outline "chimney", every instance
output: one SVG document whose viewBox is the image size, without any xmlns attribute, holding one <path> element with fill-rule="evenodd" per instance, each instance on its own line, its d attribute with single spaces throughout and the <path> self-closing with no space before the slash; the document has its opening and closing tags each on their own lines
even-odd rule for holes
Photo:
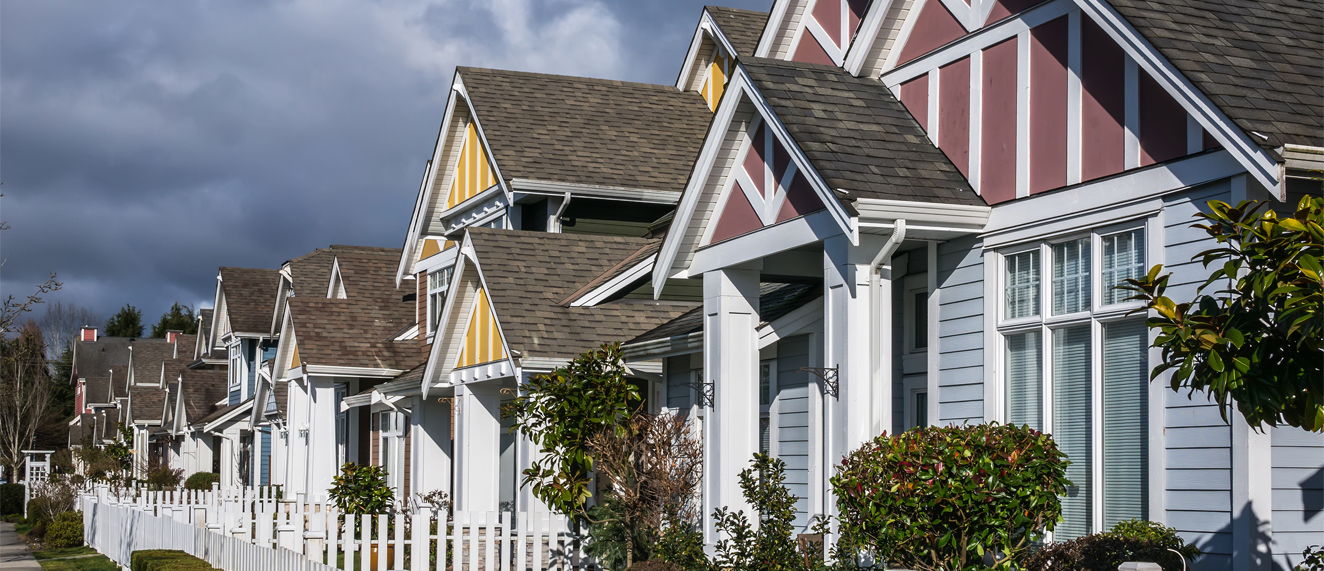
<svg viewBox="0 0 1324 571">
<path fill-rule="evenodd" d="M 98 338 L 98 330 L 93 326 L 82 326 L 80 340 L 86 342 L 95 342 Z"/>
<path fill-rule="evenodd" d="M 168 343 L 175 343 L 177 339 L 178 335 L 182 334 L 182 331 L 171 330 L 173 331 L 167 331 L 166 335 L 166 339 Z"/>
</svg>

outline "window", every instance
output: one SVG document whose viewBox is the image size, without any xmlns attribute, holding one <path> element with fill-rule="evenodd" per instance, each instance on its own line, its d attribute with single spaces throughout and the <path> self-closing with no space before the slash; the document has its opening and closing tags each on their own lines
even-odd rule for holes
<svg viewBox="0 0 1324 571">
<path fill-rule="evenodd" d="M 228 344 L 229 374 L 229 387 L 231 391 L 237 390 L 245 384 L 247 367 L 244 362 L 241 342 L 238 340 L 233 340 Z"/>
<path fill-rule="evenodd" d="M 404 439 L 407 433 L 408 416 L 400 412 L 385 411 L 373 414 L 379 433 L 379 451 L 378 464 L 387 471 L 387 484 L 395 489 L 399 497 L 403 492 L 403 475 Z"/>
<path fill-rule="evenodd" d="M 901 339 L 903 350 L 907 353 L 924 353 L 927 349 L 928 325 L 928 307 L 929 299 L 927 273 L 919 273 L 905 276 L 901 296 L 903 308 L 903 330 Z"/>
<path fill-rule="evenodd" d="M 925 350 L 927 347 L 927 326 L 928 316 L 927 312 L 928 298 L 928 294 L 925 290 L 918 292 L 912 292 L 912 297 L 914 309 L 913 332 L 912 336 L 913 342 L 913 349 L 917 351 Z"/>
<path fill-rule="evenodd" d="M 1051 241 L 1002 255 L 1004 310 L 999 323 L 1004 422 L 1027 426 L 1050 433 L 1071 462 L 1066 475 L 1073 483 L 1063 500 L 1062 521 L 1055 530 L 1053 540 L 1062 541 L 1101 531 L 1124 519 L 1148 517 L 1148 334 L 1143 318 L 1127 314 L 1140 304 L 1126 301 L 1128 294 L 1113 288 L 1145 272 L 1144 227 L 1138 223 L 1118 231 L 1091 231 L 1087 236 Z M 1046 300 L 1041 294 L 1040 284 L 1048 284 Z"/>
<path fill-rule="evenodd" d="M 764 454 L 770 454 L 771 431 L 770 412 L 776 393 L 775 380 L 776 373 L 775 360 L 765 360 L 760 363 L 759 388 L 760 417 L 759 422 L 760 452 Z"/>
<path fill-rule="evenodd" d="M 453 267 L 449 267 L 428 273 L 428 310 L 429 314 L 427 331 L 432 332 L 438 328 L 438 321 L 441 317 Z"/>
<path fill-rule="evenodd" d="M 335 386 L 334 409 L 336 411 L 335 422 L 335 436 L 337 460 L 336 464 L 337 468 L 344 465 L 348 459 L 347 449 L 348 421 L 347 413 L 343 409 L 342 404 L 347 395 L 347 387 L 341 385 Z"/>
</svg>

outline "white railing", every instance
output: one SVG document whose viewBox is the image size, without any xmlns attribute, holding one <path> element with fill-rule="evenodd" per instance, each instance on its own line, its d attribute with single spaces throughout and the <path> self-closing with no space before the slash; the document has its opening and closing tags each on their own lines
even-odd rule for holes
<svg viewBox="0 0 1324 571">
<path fill-rule="evenodd" d="M 225 571 L 333 571 L 376 571 L 399 570 L 420 571 L 586 571 L 598 569 L 571 531 L 566 517 L 547 513 L 456 512 L 449 521 L 426 510 L 410 514 L 342 515 L 324 501 L 278 501 L 273 494 L 238 491 L 147 492 L 117 501 L 100 489 L 98 494 L 83 496 L 85 535 L 89 544 L 121 565 L 128 566 L 132 552 L 144 549 L 179 549 L 196 556 Z"/>
</svg>

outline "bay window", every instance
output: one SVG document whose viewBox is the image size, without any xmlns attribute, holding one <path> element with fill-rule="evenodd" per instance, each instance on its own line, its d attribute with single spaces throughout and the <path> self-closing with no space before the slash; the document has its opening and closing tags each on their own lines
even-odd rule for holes
<svg viewBox="0 0 1324 571">
<path fill-rule="evenodd" d="M 1108 529 L 1119 520 L 1148 517 L 1148 427 L 1149 393 L 1148 333 L 1143 316 L 1129 314 L 1141 305 L 1127 300 L 1130 293 L 1115 287 L 1146 272 L 1144 222 L 1129 224 L 1000 251 L 1001 303 L 998 319 L 1001 362 L 1002 419 L 1009 424 L 1024 425 L 1050 433 L 1071 462 L 1066 475 L 1072 483 L 1063 499 L 1062 521 L 1054 531 L 1054 540 L 1066 540 Z"/>
</svg>

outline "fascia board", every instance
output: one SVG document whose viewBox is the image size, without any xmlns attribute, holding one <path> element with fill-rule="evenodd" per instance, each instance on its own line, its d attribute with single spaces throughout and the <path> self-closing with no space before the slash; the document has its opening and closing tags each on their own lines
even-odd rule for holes
<svg viewBox="0 0 1324 571">
<path fill-rule="evenodd" d="M 493 169 L 498 185 L 506 196 L 508 203 L 512 200 L 512 190 L 507 186 L 505 178 L 493 153 L 492 147 L 487 140 L 483 129 L 481 120 L 473 106 L 472 101 L 464 85 L 462 77 L 457 71 L 455 83 L 453 87 L 463 98 L 470 112 L 470 116 L 480 140 L 482 148 L 487 156 L 489 162 L 489 166 Z"/>
<path fill-rule="evenodd" d="M 399 288 L 405 276 L 412 273 L 411 268 L 413 263 L 422 224 L 420 219 L 425 209 L 426 201 L 430 199 L 428 184 L 433 175 L 432 170 L 433 161 L 429 159 L 426 164 L 410 222 L 407 228 L 406 236 L 396 274 L 396 287 Z M 444 120 L 442 130 L 438 136 L 437 149 L 441 146 L 441 138 L 448 120 Z M 448 116 L 452 103 L 449 99 L 445 110 Z M 454 96 L 453 91 L 449 98 L 453 100 Z"/>
<path fill-rule="evenodd" d="M 282 321 L 282 326 L 279 338 L 280 339 L 275 357 L 274 369 L 272 373 L 272 379 L 284 379 L 288 377 L 290 358 L 292 349 L 297 343 L 297 337 L 294 326 L 292 312 L 287 310 Z"/>
<path fill-rule="evenodd" d="M 251 408 L 254 400 L 250 398 L 220 417 L 203 426 L 203 430 L 207 432 L 212 432 L 218 427 L 235 419 Z"/>
<path fill-rule="evenodd" d="M 841 234 L 839 227 L 828 212 L 820 211 L 767 227 L 757 231 L 697 250 L 690 265 L 686 270 L 686 275 L 699 275 L 708 271 L 729 267 L 819 241 Z"/>
<path fill-rule="evenodd" d="M 218 315 L 221 305 L 223 294 L 222 290 L 223 282 L 219 269 L 216 278 L 216 288 L 214 296 L 213 309 L 213 316 L 209 327 L 210 331 L 208 337 L 212 346 L 208 348 L 208 353 L 215 348 L 215 344 L 219 341 L 217 334 L 220 318 L 223 317 L 228 321 L 228 306 L 224 316 Z"/>
<path fill-rule="evenodd" d="M 622 345 L 622 354 L 626 361 L 634 361 L 669 357 L 700 352 L 703 350 L 703 331 L 693 333 L 636 343 Z"/>
<path fill-rule="evenodd" d="M 674 205 L 681 197 L 681 192 L 653 189 L 594 185 L 530 179 L 511 179 L 511 187 L 516 191 L 531 194 L 538 194 L 550 196 L 563 196 L 568 193 L 575 197 L 604 198 L 636 202 Z"/>
<path fill-rule="evenodd" d="M 458 253 L 445 304 L 439 321 L 442 325 L 449 323 L 451 314 L 456 306 L 464 272 L 468 271 L 468 267 L 471 262 L 473 249 L 470 238 L 467 231 L 460 244 L 456 249 Z M 423 397 L 427 398 L 429 391 L 430 379 L 436 378 L 439 366 L 444 368 L 445 364 L 439 365 L 444 357 L 444 348 L 453 332 L 447 331 L 434 331 L 433 341 L 430 346 L 429 353 L 420 388 Z"/>
<path fill-rule="evenodd" d="M 781 339 L 801 333 L 807 328 L 817 322 L 823 321 L 824 300 L 821 296 L 814 299 L 771 322 L 760 327 L 755 331 L 759 339 L 758 348 L 763 349 Z"/>
<path fill-rule="evenodd" d="M 771 50 L 777 32 L 786 16 L 787 7 L 796 0 L 783 1 L 774 1 L 774 3 L 756 49 L 755 56 L 758 57 L 766 58 Z"/>
<path fill-rule="evenodd" d="M 891 9 L 892 3 L 904 0 L 878 0 L 871 3 L 864 18 L 861 22 L 853 40 L 847 50 L 843 65 L 847 72 L 858 77 L 862 67 L 876 41 L 887 12 Z"/>
<path fill-rule="evenodd" d="M 416 273 L 431 273 L 436 270 L 451 266 L 455 263 L 458 257 L 458 247 L 452 247 L 444 250 L 414 265 L 414 269 Z"/>
<path fill-rule="evenodd" d="M 859 198 L 855 204 L 861 227 L 870 224 L 887 223 L 900 219 L 905 219 L 908 226 L 912 223 L 922 226 L 949 227 L 955 230 L 981 231 L 991 216 L 992 208 L 987 206 L 961 205 L 880 199 Z"/>
<path fill-rule="evenodd" d="M 304 365 L 304 369 L 308 374 L 333 377 L 357 377 L 390 378 L 402 374 L 405 370 L 384 368 L 338 366 Z"/>
<path fill-rule="evenodd" d="M 1233 122 L 1146 40 L 1138 32 L 1132 25 L 1104 0 L 1075 0 L 1076 5 L 1097 23 L 1173 97 L 1186 103 L 1184 107 L 1227 149 L 1234 150 L 1233 155 L 1265 188 L 1276 189 L 1280 186 L 1278 163 L 1269 154 L 1251 139 L 1251 135 L 1245 132 Z"/>
<path fill-rule="evenodd" d="M 718 24 L 713 20 L 711 15 L 705 7 L 684 60 L 684 64 L 676 83 L 677 90 L 686 91 L 689 85 L 695 81 L 695 72 L 702 68 L 695 65 L 705 34 L 713 40 L 714 44 L 720 44 L 721 48 L 727 53 L 738 57 L 739 55 Z"/>
<path fill-rule="evenodd" d="M 656 259 L 655 253 L 621 274 L 570 303 L 572 307 L 596 305 L 617 292 L 622 288 L 631 284 L 648 274 L 652 269 Z"/>
<path fill-rule="evenodd" d="M 1289 144 L 1284 146 L 1280 153 L 1284 158 L 1285 169 L 1308 171 L 1324 171 L 1324 147 L 1318 147 L 1302 145 Z"/>
</svg>

